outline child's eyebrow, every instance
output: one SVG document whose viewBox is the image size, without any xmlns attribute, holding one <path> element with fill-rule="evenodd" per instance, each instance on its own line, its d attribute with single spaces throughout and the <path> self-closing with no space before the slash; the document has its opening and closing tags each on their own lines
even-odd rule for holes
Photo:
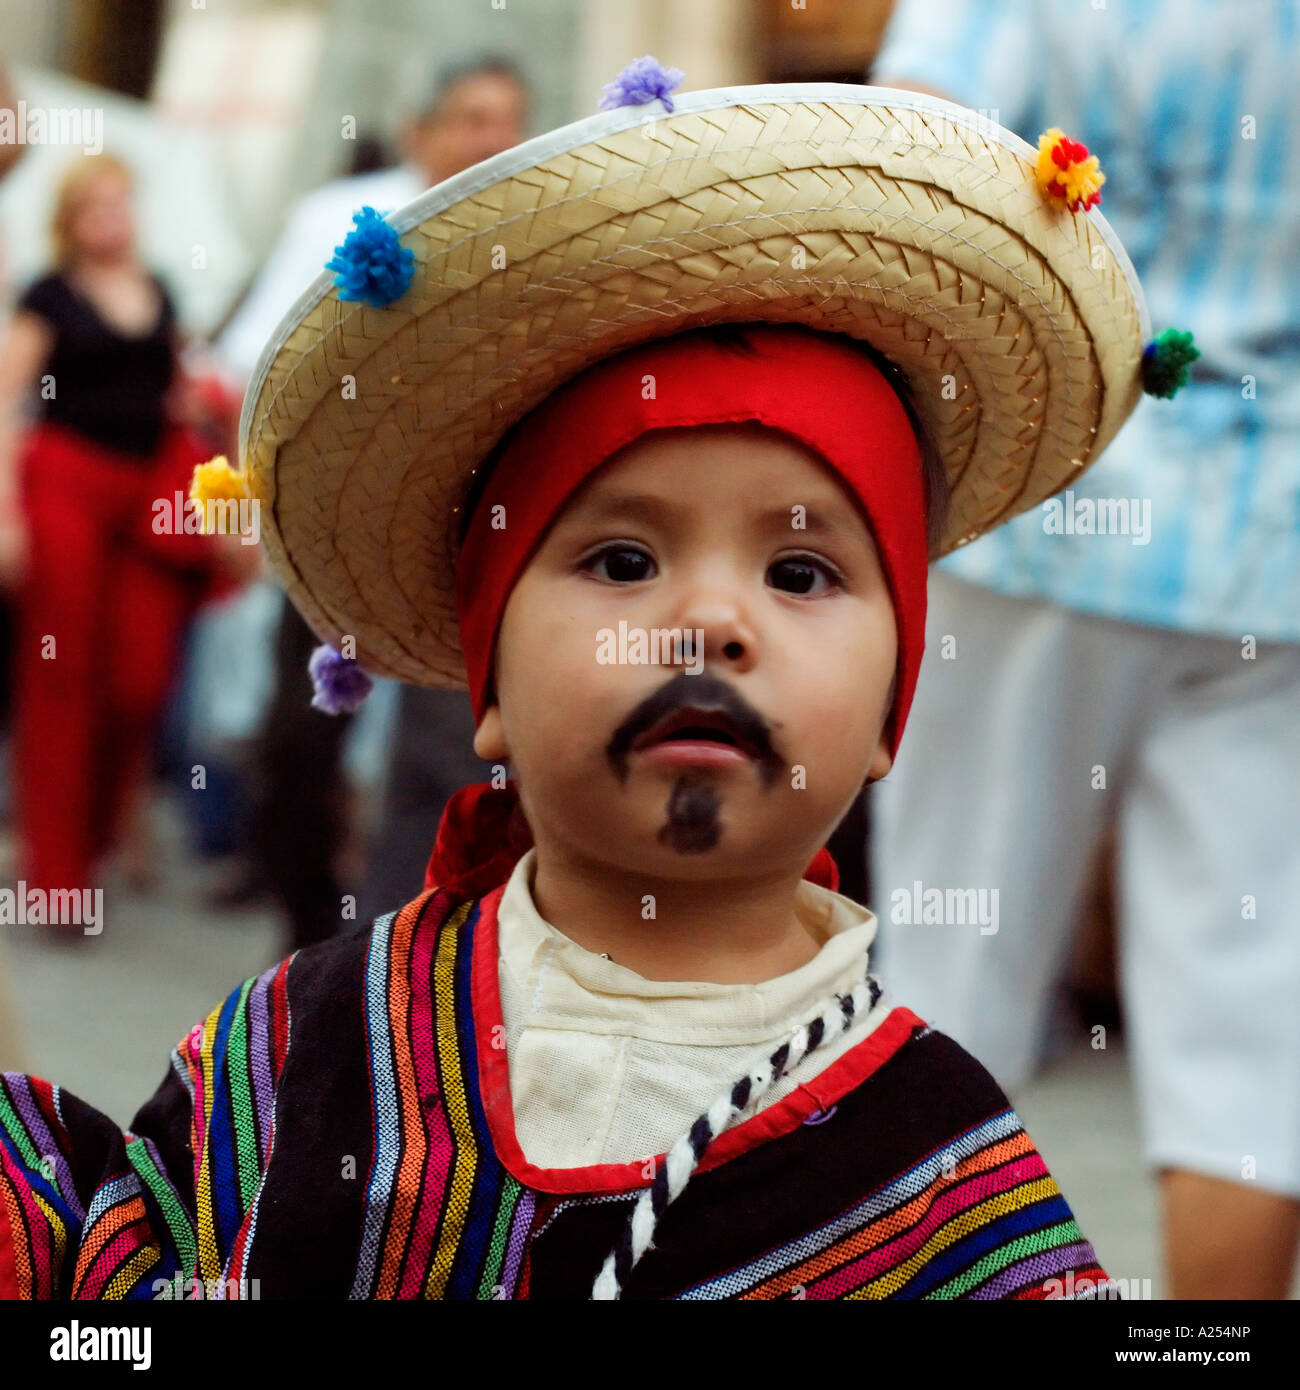
<svg viewBox="0 0 1300 1390">
<path fill-rule="evenodd" d="M 818 510 L 807 504 L 793 503 L 788 506 L 767 507 L 753 515 L 753 523 L 768 533 L 789 532 L 795 538 L 806 536 L 853 541 L 862 539 L 863 528 L 856 525 L 844 506 L 833 506 Z M 652 524 L 669 525 L 687 508 L 686 504 L 660 495 L 640 493 L 608 492 L 594 496 L 581 507 L 580 518 L 583 525 L 606 523 L 622 519 L 644 520 Z"/>
<path fill-rule="evenodd" d="M 650 522 L 668 523 L 677 515 L 683 505 L 668 498 L 652 494 L 617 492 L 603 492 L 586 499 L 576 513 L 583 524 L 601 523 L 622 519 L 643 519 Z"/>
<path fill-rule="evenodd" d="M 862 539 L 866 528 L 854 524 L 855 519 L 842 506 L 818 511 L 804 504 L 793 504 L 789 507 L 765 509 L 757 519 L 769 529 L 787 529 L 795 536 L 813 536 L 829 539 L 838 539 L 848 542 Z"/>
</svg>

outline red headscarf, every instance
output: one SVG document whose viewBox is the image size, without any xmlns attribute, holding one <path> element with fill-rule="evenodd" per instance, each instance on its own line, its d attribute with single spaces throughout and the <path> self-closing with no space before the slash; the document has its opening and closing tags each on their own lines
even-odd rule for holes
<svg viewBox="0 0 1300 1390">
<path fill-rule="evenodd" d="M 611 456 L 649 430 L 753 421 L 785 432 L 817 453 L 858 500 L 870 526 L 894 605 L 898 640 L 897 691 L 888 729 L 890 752 L 896 751 L 913 695 L 923 649 L 928 555 L 920 450 L 906 410 L 891 384 L 850 340 L 797 325 L 746 324 L 744 334 L 755 351 L 746 355 L 692 331 L 644 343 L 594 365 L 553 393 L 517 426 L 477 501 L 456 567 L 459 626 L 475 717 L 480 720 L 491 701 L 492 661 L 496 638 L 509 595 L 541 541 L 573 492 Z M 512 786 L 498 790 L 483 784 L 458 791 L 446 808 L 425 883 L 477 895 L 503 882 L 531 841 Z M 839 878 L 824 848 L 806 875 L 834 888 Z M 509 526 L 493 530 L 490 520 L 497 505 L 504 506 Z"/>
</svg>

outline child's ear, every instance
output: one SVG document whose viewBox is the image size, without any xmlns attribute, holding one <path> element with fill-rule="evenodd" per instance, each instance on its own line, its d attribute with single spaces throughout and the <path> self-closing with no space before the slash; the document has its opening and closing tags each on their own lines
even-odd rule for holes
<svg viewBox="0 0 1300 1390">
<path fill-rule="evenodd" d="M 878 781 L 886 776 L 892 767 L 892 758 L 885 735 L 883 733 L 872 758 L 866 780 L 868 784 Z"/>
<path fill-rule="evenodd" d="M 479 758 L 491 762 L 507 762 L 509 758 L 509 750 L 498 705 L 493 703 L 485 712 L 477 727 L 473 742 L 474 751 Z"/>
</svg>

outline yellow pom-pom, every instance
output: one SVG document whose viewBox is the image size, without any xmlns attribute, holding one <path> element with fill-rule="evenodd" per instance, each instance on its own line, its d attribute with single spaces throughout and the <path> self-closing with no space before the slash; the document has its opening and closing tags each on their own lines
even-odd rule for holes
<svg viewBox="0 0 1300 1390">
<path fill-rule="evenodd" d="M 1099 204 L 1101 199 L 1099 190 L 1105 181 L 1097 157 L 1089 154 L 1086 146 L 1070 139 L 1058 128 L 1050 128 L 1039 136 L 1035 175 L 1040 189 L 1053 200 L 1069 208 L 1073 212 L 1084 211 Z"/>
<path fill-rule="evenodd" d="M 209 510 L 220 520 L 226 512 L 225 508 L 208 508 L 208 502 L 238 501 L 250 496 L 247 474 L 230 468 L 226 455 L 220 455 L 195 467 L 189 494 L 190 500 L 196 505 L 200 518 L 200 530 L 206 533 L 206 523 Z M 225 527 L 217 526 L 215 530 L 224 531 Z"/>
</svg>

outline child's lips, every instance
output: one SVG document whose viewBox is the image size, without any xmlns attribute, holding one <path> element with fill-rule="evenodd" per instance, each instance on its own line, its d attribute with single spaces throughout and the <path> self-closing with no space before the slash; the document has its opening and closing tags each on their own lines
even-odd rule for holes
<svg viewBox="0 0 1300 1390">
<path fill-rule="evenodd" d="M 723 712 L 679 709 L 637 738 L 629 751 L 652 763 L 671 766 L 721 767 L 743 765 L 756 759 L 757 751 L 741 736 L 733 720 Z"/>
<path fill-rule="evenodd" d="M 659 742 L 633 752 L 648 763 L 676 767 L 711 767 L 720 768 L 745 764 L 752 761 L 751 757 L 738 747 L 704 739 L 677 739 Z"/>
</svg>

